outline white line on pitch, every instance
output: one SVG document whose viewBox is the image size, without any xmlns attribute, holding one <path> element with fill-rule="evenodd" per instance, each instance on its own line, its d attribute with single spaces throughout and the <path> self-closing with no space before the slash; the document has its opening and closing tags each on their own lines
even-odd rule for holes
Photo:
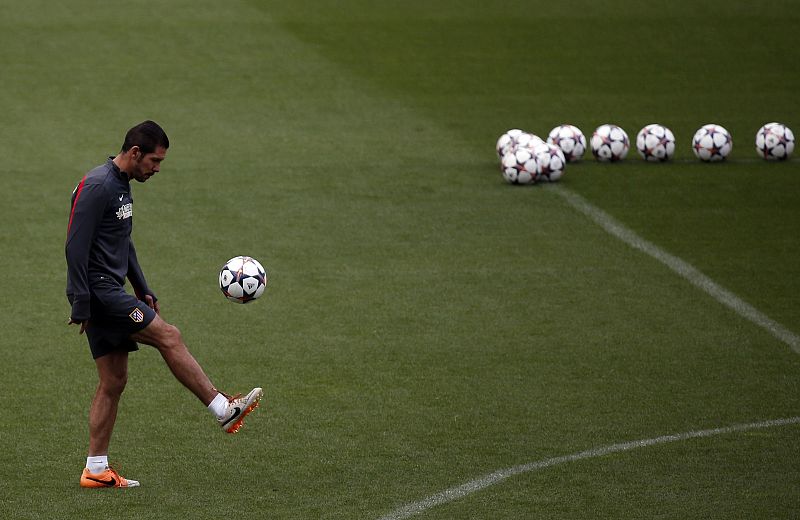
<svg viewBox="0 0 800 520">
<path fill-rule="evenodd" d="M 610 445 L 592 449 L 569 455 L 545 459 L 496 471 L 463 484 L 433 495 L 419 501 L 408 504 L 380 518 L 380 520 L 403 520 L 433 507 L 459 499 L 516 475 L 567 463 L 655 445 L 700 438 L 787 425 L 800 424 L 800 416 L 791 418 L 777 419 L 705 430 L 693 431 Z"/>
<path fill-rule="evenodd" d="M 601 209 L 593 205 L 579 195 L 561 186 L 551 186 L 552 190 L 566 200 L 571 206 L 584 214 L 609 233 L 631 246 L 651 256 L 694 285 L 707 293 L 719 302 L 727 306 L 743 317 L 765 329 L 778 339 L 785 343 L 800 355 L 800 337 L 720 285 L 685 261 L 668 253 L 657 246 L 641 237 Z"/>
</svg>

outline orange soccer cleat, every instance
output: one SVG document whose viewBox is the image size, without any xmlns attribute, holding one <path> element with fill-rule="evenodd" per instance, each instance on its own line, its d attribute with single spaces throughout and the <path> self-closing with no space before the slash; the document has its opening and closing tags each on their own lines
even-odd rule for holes
<svg viewBox="0 0 800 520">
<path fill-rule="evenodd" d="M 90 488 L 111 488 L 116 487 L 123 488 L 140 486 L 139 482 L 135 480 L 126 479 L 120 476 L 113 468 L 107 467 L 104 472 L 96 474 L 90 473 L 88 469 L 84 468 L 83 472 L 80 479 L 80 483 L 81 487 Z"/>
</svg>

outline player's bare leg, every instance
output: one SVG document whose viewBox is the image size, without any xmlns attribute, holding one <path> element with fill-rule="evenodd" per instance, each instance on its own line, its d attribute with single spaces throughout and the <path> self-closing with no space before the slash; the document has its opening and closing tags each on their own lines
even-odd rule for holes
<svg viewBox="0 0 800 520">
<path fill-rule="evenodd" d="M 99 380 L 89 413 L 89 456 L 87 460 L 87 465 L 81 476 L 80 483 L 82 487 L 96 488 L 109 487 L 135 487 L 139 485 L 138 481 L 123 478 L 114 470 L 107 465 L 108 450 L 116 419 L 119 401 L 127 383 L 128 352 L 112 352 L 95 359 Z M 90 461 L 103 461 L 90 464 Z"/>
<path fill-rule="evenodd" d="M 96 359 L 96 363 L 99 379 L 98 385 L 91 406 L 89 416 L 89 455 L 107 455 L 116 418 L 119 401 L 127 382 L 128 352 L 112 352 Z"/>
<path fill-rule="evenodd" d="M 241 428 L 244 418 L 258 406 L 263 394 L 262 388 L 254 388 L 245 396 L 228 396 L 218 391 L 185 345 L 179 330 L 157 315 L 147 327 L 130 337 L 135 341 L 153 346 L 158 350 L 176 378 L 202 401 L 217 418 L 219 425 L 228 433 L 235 433 Z"/>
<path fill-rule="evenodd" d="M 180 331 L 174 326 L 163 320 L 160 316 L 156 316 L 148 326 L 131 336 L 134 341 L 153 346 L 157 349 L 177 380 L 185 386 L 207 406 L 211 403 L 218 392 L 199 364 L 189 351 L 182 338 Z"/>
</svg>

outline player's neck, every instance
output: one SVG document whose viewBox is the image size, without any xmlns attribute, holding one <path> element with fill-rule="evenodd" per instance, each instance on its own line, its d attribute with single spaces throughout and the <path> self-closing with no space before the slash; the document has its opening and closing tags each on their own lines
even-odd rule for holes
<svg viewBox="0 0 800 520">
<path fill-rule="evenodd" d="M 123 153 L 119 153 L 112 161 L 120 170 L 127 175 L 130 181 L 131 175 L 130 170 L 131 160 Z"/>
</svg>

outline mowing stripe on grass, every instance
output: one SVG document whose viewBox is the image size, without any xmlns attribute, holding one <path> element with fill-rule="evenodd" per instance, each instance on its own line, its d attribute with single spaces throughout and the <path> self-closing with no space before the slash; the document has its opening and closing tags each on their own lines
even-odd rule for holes
<svg viewBox="0 0 800 520">
<path fill-rule="evenodd" d="M 571 206 L 584 214 L 609 233 L 631 246 L 651 256 L 694 285 L 707 293 L 719 302 L 727 306 L 746 319 L 765 329 L 778 339 L 785 343 L 800 355 L 800 337 L 720 285 L 685 261 L 668 253 L 657 246 L 641 237 L 601 209 L 593 205 L 584 198 L 560 185 L 549 187 L 556 193 L 566 200 Z"/>
<path fill-rule="evenodd" d="M 403 520 L 433 507 L 459 499 L 516 475 L 567 463 L 655 445 L 706 437 L 788 425 L 800 424 L 800 416 L 788 418 L 771 420 L 675 434 L 609 445 L 584 451 L 569 455 L 545 459 L 496 471 L 413 503 L 408 504 L 380 518 L 380 520 Z"/>
</svg>

